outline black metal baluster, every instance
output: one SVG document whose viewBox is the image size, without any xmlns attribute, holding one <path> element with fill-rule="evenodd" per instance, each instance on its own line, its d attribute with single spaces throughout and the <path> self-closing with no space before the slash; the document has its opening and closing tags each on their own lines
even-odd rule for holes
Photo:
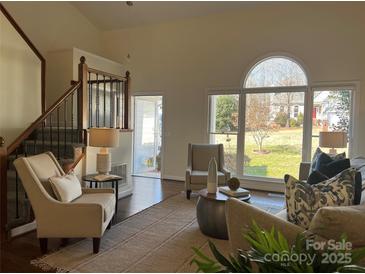
<svg viewBox="0 0 365 274">
<path fill-rule="evenodd" d="M 60 120 L 59 113 L 59 107 L 58 107 L 56 112 L 57 118 L 57 159 L 60 159 L 60 129 L 59 124 Z"/>
<path fill-rule="evenodd" d="M 95 112 L 96 118 L 95 116 L 96 123 L 96 127 L 99 127 L 99 102 L 100 104 L 99 99 L 99 76 L 100 75 L 96 74 L 96 114 Z"/>
<path fill-rule="evenodd" d="M 116 109 L 117 113 L 116 112 L 117 119 L 116 123 L 118 124 L 116 126 L 119 130 L 120 126 L 120 82 L 118 79 L 117 86 L 117 111 Z"/>
<path fill-rule="evenodd" d="M 17 220 L 20 216 L 19 215 L 19 180 L 17 171 L 15 171 L 15 192 L 16 208 L 16 218 Z M 15 150 L 16 154 L 16 160 L 18 157 L 18 148 Z"/>
<path fill-rule="evenodd" d="M 71 98 L 71 143 L 73 143 L 74 137 L 74 111 L 73 107 L 74 109 L 73 98 L 75 93 L 72 93 Z"/>
<path fill-rule="evenodd" d="M 45 143 L 44 145 L 45 140 L 44 133 L 45 121 L 43 121 L 42 124 L 42 128 L 41 132 L 42 136 L 42 150 L 44 153 L 45 149 Z"/>
<path fill-rule="evenodd" d="M 126 98 L 125 93 L 125 85 L 123 80 L 122 82 L 122 99 L 123 97 L 122 102 L 122 120 L 123 122 L 125 118 L 125 102 Z M 122 124 L 122 128 L 124 128 L 124 122 Z"/>
<path fill-rule="evenodd" d="M 111 76 L 110 78 L 110 115 L 109 113 L 110 117 L 110 128 L 114 127 L 112 125 L 113 118 L 112 120 L 113 109 L 112 111 L 114 105 L 113 102 L 113 82 Z"/>
<path fill-rule="evenodd" d="M 50 113 L 50 118 L 49 116 L 50 122 L 50 130 L 49 128 L 50 136 L 50 150 L 53 154 L 53 133 L 52 131 L 53 127 L 52 123 L 53 125 L 52 118 L 52 113 Z"/>
<path fill-rule="evenodd" d="M 64 103 L 64 159 L 66 159 L 66 148 L 67 134 L 66 130 L 67 126 L 66 127 L 67 119 L 66 115 L 67 113 L 67 98 Z"/>
<path fill-rule="evenodd" d="M 106 110 L 106 89 L 105 74 L 103 77 L 103 86 L 104 90 L 103 93 L 104 97 L 103 106 L 103 127 L 106 127 L 106 116 L 105 118 Z"/>
<path fill-rule="evenodd" d="M 38 132 L 36 128 L 33 132 L 33 139 L 34 137 L 33 144 L 33 154 L 36 155 L 37 153 L 36 148 L 37 140 L 37 136 Z"/>
<path fill-rule="evenodd" d="M 89 128 L 91 128 L 93 124 L 92 123 L 92 85 L 91 74 L 89 71 Z"/>
</svg>

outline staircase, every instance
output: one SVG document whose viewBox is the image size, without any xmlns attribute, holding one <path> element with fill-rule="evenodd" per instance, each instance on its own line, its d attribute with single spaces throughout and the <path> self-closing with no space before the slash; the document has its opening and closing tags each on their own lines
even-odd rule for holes
<svg viewBox="0 0 365 274">
<path fill-rule="evenodd" d="M 33 221 L 34 217 L 30 205 L 20 181 L 17 175 L 13 162 L 17 157 L 26 157 L 39 154 L 50 150 L 55 156 L 62 167 L 66 170 L 81 158 L 84 153 L 85 144 L 79 142 L 78 136 L 80 136 L 79 130 L 71 128 L 63 127 L 56 128 L 48 126 L 37 129 L 16 149 L 16 151 L 9 155 L 8 160 L 7 185 L 8 191 L 8 196 L 7 205 L 8 203 L 7 230 Z"/>
<path fill-rule="evenodd" d="M 40 75 L 42 99 L 42 115 L 20 134 L 9 146 L 5 147 L 2 137 L 0 136 L 0 237 L 1 242 L 7 241 L 15 230 L 20 231 L 24 227 L 31 228 L 34 217 L 31 206 L 13 164 L 14 159 L 21 157 L 26 157 L 50 151 L 54 154 L 66 172 L 72 169 L 83 159 L 88 141 L 87 130 L 92 127 L 103 127 L 116 128 L 122 131 L 129 130 L 130 105 L 129 84 L 130 79 L 128 71 L 124 76 L 101 71 L 87 66 L 85 57 L 81 57 L 78 69 L 78 81 L 72 80 L 70 88 L 51 106 L 46 110 L 45 105 L 45 72 L 46 62 L 44 58 L 0 2 L 0 11 L 7 19 L 40 61 L 41 75 Z"/>
</svg>

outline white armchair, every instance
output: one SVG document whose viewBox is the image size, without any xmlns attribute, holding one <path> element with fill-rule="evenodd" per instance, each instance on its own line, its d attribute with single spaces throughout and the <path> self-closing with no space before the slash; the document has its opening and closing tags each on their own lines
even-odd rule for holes
<svg viewBox="0 0 365 274">
<path fill-rule="evenodd" d="M 201 189 L 207 186 L 207 179 L 209 162 L 213 156 L 215 157 L 218 167 L 218 185 L 225 185 L 230 178 L 230 172 L 224 166 L 224 155 L 223 144 L 188 144 L 188 165 L 186 170 L 185 181 L 185 187 L 187 198 L 189 200 L 192 189 Z"/>
<path fill-rule="evenodd" d="M 54 176 L 61 176 L 66 175 L 52 153 L 48 152 L 34 156 L 18 158 L 14 164 L 28 196 L 34 212 L 37 226 L 37 236 L 40 242 L 41 250 L 43 253 L 47 253 L 47 244 L 48 238 L 68 238 L 93 237 L 93 249 L 94 253 L 98 253 L 100 245 L 100 240 L 106 228 L 111 225 L 111 221 L 114 214 L 116 201 L 113 189 L 83 189 L 81 196 L 69 203 L 60 202 L 56 199 L 48 179 Z"/>
</svg>

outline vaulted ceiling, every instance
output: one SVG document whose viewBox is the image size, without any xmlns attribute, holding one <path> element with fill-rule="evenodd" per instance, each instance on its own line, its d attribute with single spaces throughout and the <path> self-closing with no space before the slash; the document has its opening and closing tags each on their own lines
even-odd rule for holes
<svg viewBox="0 0 365 274">
<path fill-rule="evenodd" d="M 265 2 L 234 1 L 193 1 L 186 2 L 178 1 L 133 1 L 133 6 L 128 6 L 126 1 L 76 1 L 70 3 L 74 6 L 97 27 L 102 30 L 109 30 L 132 27 L 149 24 L 154 24 L 206 15 L 232 11 L 241 8 L 248 8 L 254 6 L 261 5 Z"/>
</svg>

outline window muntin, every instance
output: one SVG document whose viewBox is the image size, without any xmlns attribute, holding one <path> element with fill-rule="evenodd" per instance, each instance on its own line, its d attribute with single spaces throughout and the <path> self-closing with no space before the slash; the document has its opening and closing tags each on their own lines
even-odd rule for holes
<svg viewBox="0 0 365 274">
<path fill-rule="evenodd" d="M 295 62 L 288 58 L 284 57 L 272 57 L 263 60 L 258 63 L 251 69 L 246 78 L 245 84 L 245 88 L 273 87 L 296 86 L 307 86 L 307 78 L 305 73 L 303 69 Z"/>
</svg>

